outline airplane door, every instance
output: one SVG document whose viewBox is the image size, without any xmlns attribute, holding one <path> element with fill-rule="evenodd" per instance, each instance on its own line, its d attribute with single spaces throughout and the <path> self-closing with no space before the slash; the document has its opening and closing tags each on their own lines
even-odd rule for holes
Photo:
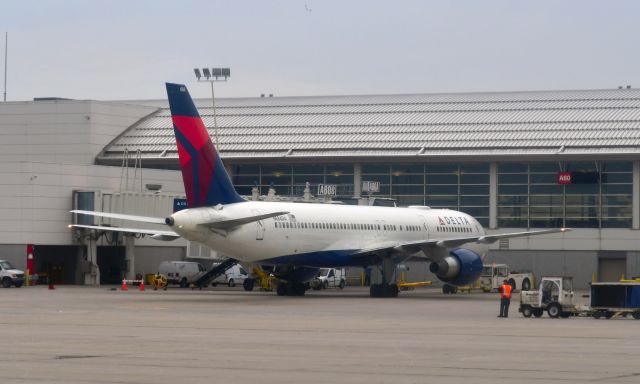
<svg viewBox="0 0 640 384">
<path fill-rule="evenodd" d="M 376 237 L 383 237 L 385 234 L 384 227 L 385 229 L 385 221 L 383 220 L 376 220 L 376 225 L 375 229 Z"/>
<path fill-rule="evenodd" d="M 424 233 L 424 238 L 427 239 L 429 238 L 429 234 L 430 230 L 428 223 L 428 222 L 423 215 L 419 215 L 419 219 L 422 223 L 422 229 Z"/>
<path fill-rule="evenodd" d="M 256 222 L 256 240 L 263 240 L 264 238 L 264 234 L 265 230 L 263 221 L 261 220 L 260 220 Z M 254 209 L 252 212 L 255 215 L 260 215 L 259 211 Z"/>
</svg>

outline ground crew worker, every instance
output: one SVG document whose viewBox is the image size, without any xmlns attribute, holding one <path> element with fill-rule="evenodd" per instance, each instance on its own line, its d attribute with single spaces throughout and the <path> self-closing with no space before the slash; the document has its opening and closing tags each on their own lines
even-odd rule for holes
<svg viewBox="0 0 640 384">
<path fill-rule="evenodd" d="M 500 289 L 501 294 L 500 309 L 500 315 L 497 317 L 501 317 L 508 318 L 508 311 L 510 303 L 512 287 L 507 280 L 504 280 L 502 285 Z"/>
</svg>

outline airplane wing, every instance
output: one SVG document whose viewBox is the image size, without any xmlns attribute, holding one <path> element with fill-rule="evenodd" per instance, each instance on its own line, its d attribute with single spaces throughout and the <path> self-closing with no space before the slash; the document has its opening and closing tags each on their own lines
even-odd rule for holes
<svg viewBox="0 0 640 384">
<path fill-rule="evenodd" d="M 94 216 L 126 220 L 148 223 L 159 224 L 165 225 L 165 218 L 160 218 L 141 216 L 113 213 L 93 211 L 76 210 L 72 210 L 69 212 L 73 213 Z"/>
<path fill-rule="evenodd" d="M 84 225 L 80 225 L 76 224 L 74 225 L 69 225 L 69 227 L 92 229 L 106 231 L 119 232 L 150 235 L 151 238 L 158 240 L 164 241 L 168 241 L 175 240 L 181 236 L 172 231 L 163 230 L 141 229 L 118 227 L 98 226 Z"/>
<path fill-rule="evenodd" d="M 283 215 L 290 213 L 286 211 L 276 212 L 259 215 L 242 217 L 242 218 L 224 220 L 220 220 L 200 223 L 197 225 L 207 226 L 211 228 L 222 229 L 228 229 L 245 224 L 265 219 Z"/>
<path fill-rule="evenodd" d="M 532 231 L 517 232 L 498 234 L 479 236 L 470 236 L 453 238 L 439 239 L 429 239 L 403 243 L 399 242 L 392 242 L 376 244 L 356 252 L 355 254 L 361 254 L 374 253 L 380 251 L 392 251 L 405 254 L 413 254 L 421 251 L 426 248 L 431 247 L 454 248 L 469 243 L 490 244 L 504 238 L 525 237 L 544 234 L 559 233 L 570 231 L 568 228 L 559 228 L 555 229 L 551 229 Z"/>
</svg>

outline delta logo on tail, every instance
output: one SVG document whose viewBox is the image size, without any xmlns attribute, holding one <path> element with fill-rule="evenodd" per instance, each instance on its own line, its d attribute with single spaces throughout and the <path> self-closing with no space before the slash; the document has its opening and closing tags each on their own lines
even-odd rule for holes
<svg viewBox="0 0 640 384">
<path fill-rule="evenodd" d="M 235 203 L 244 201 L 235 191 L 216 150 L 193 102 L 185 85 L 166 83 L 178 151 L 180 168 L 181 168 L 189 208 Z"/>
</svg>

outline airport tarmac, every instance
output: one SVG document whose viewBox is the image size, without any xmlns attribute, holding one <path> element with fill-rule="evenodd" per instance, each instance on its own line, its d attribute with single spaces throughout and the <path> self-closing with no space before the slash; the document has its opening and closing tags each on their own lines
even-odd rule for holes
<svg viewBox="0 0 640 384">
<path fill-rule="evenodd" d="M 217 288 L 202 291 L 176 288 L 165 291 L 112 291 L 107 288 L 63 287 L 50 291 L 43 287 L 0 289 L 3 310 L 0 322 L 0 383 L 232 383 L 509 383 L 583 382 L 636 383 L 640 380 L 640 321 L 629 319 L 596 320 L 591 318 L 551 319 L 547 317 L 525 319 L 517 311 L 517 294 L 512 302 L 510 318 L 498 319 L 498 295 L 483 293 L 444 295 L 434 288 L 401 293 L 398 299 L 371 299 L 364 288 L 348 287 L 343 291 L 311 291 L 304 297 L 278 297 L 272 292 L 245 292 L 240 289 Z"/>
</svg>

